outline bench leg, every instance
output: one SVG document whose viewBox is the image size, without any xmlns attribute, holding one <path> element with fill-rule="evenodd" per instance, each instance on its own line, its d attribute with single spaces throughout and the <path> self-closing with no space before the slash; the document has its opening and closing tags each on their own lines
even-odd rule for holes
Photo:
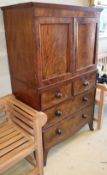
<svg viewBox="0 0 107 175">
<path fill-rule="evenodd" d="M 98 113 L 98 122 L 97 129 L 101 129 L 102 122 L 104 109 L 104 93 L 105 92 L 101 91 L 100 98 L 99 108 Z"/>
<path fill-rule="evenodd" d="M 104 104 L 100 105 L 102 106 L 99 106 L 98 117 L 98 119 L 97 122 L 98 120 L 97 129 L 101 129 L 103 117 L 104 108 Z"/>
<path fill-rule="evenodd" d="M 39 175 L 38 169 L 36 168 L 35 168 L 26 175 Z"/>
</svg>

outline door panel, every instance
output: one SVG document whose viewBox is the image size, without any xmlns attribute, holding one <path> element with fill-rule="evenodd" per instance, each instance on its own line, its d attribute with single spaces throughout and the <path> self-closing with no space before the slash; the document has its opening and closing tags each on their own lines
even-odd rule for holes
<svg viewBox="0 0 107 175">
<path fill-rule="evenodd" d="M 95 62 L 95 56 L 96 52 L 95 54 L 96 48 L 96 41 L 97 23 L 96 19 L 86 18 L 78 18 L 76 21 L 77 34 L 77 38 L 76 45 L 77 49 L 76 58 L 77 56 L 76 63 L 76 67 L 77 71 L 83 69 L 93 66 L 94 66 Z"/>
<path fill-rule="evenodd" d="M 74 22 L 73 18 L 67 18 L 43 17 L 38 17 L 35 22 L 36 26 L 36 28 L 39 27 L 39 34 L 38 32 L 39 38 L 39 43 L 40 47 L 39 58 L 37 58 L 41 60 L 41 66 L 40 71 L 41 69 L 41 78 L 43 82 L 46 81 L 50 81 L 54 79 L 57 81 L 61 78 L 63 77 L 65 78 L 71 75 L 75 68 L 74 55 Z"/>
<path fill-rule="evenodd" d="M 41 25 L 41 31 L 40 29 L 41 35 L 41 52 L 43 60 L 42 70 L 43 74 L 43 79 L 47 79 L 52 78 L 64 73 L 69 72 L 68 67 L 68 55 L 67 57 L 68 51 L 68 46 L 67 48 L 68 43 L 68 39 L 69 25 L 67 24 L 44 24 L 46 25 Z"/>
</svg>

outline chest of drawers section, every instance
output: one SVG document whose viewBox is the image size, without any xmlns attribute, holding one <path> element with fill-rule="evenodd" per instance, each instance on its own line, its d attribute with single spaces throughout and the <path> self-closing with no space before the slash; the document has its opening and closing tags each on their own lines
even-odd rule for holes
<svg viewBox="0 0 107 175">
<path fill-rule="evenodd" d="M 90 129 L 94 128 L 93 127 L 93 119 L 94 105 L 95 93 L 96 77 L 96 73 L 94 72 L 92 73 L 88 73 L 73 79 L 68 83 L 65 85 L 59 86 L 59 88 L 47 89 L 49 90 L 41 94 L 41 103 L 43 108 L 43 111 L 47 114 L 48 118 L 47 124 L 44 126 L 43 131 L 44 146 L 45 152 L 45 160 L 49 149 L 53 146 L 68 138 L 70 136 L 76 133 L 80 128 L 86 124 L 89 124 Z M 45 95 L 45 105 L 47 100 L 48 101 L 48 105 L 44 106 L 44 100 L 42 100 Z"/>
</svg>

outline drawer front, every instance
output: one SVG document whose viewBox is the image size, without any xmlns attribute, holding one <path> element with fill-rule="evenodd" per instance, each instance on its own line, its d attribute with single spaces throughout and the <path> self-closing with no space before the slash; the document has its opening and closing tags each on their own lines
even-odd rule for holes
<svg viewBox="0 0 107 175">
<path fill-rule="evenodd" d="M 79 110 L 89 104 L 93 104 L 94 100 L 95 89 L 92 89 L 92 90 L 88 92 L 81 95 L 75 96 L 73 99 L 67 100 L 64 102 L 50 109 L 45 111 L 45 113 L 46 113 L 48 117 L 48 121 L 46 125 L 45 124 L 45 128 L 46 128 L 58 122 L 59 121 L 60 121 L 65 117 L 72 114 L 78 110 Z"/>
<path fill-rule="evenodd" d="M 73 85 L 73 89 L 74 95 L 76 95 L 90 89 L 94 87 L 95 87 L 96 81 L 96 73 L 92 73 L 94 74 L 88 74 L 81 77 L 75 80 L 74 79 Z"/>
<path fill-rule="evenodd" d="M 71 97 L 72 88 L 72 84 L 70 83 L 71 84 L 67 84 L 63 86 L 55 88 L 55 89 L 48 90 L 47 92 L 42 93 L 41 98 L 41 102 L 42 110 L 43 110 L 52 106 L 59 103 L 68 98 Z"/>
<path fill-rule="evenodd" d="M 68 137 L 71 136 L 83 126 L 87 123 L 91 121 L 92 119 L 93 121 L 93 106 L 88 106 L 90 107 L 87 107 L 74 115 L 70 117 L 66 118 L 66 120 L 63 120 L 56 125 L 50 128 L 45 131 L 44 131 L 43 135 L 44 143 L 45 148 L 48 149 L 54 145 L 61 142 L 62 141 Z"/>
</svg>

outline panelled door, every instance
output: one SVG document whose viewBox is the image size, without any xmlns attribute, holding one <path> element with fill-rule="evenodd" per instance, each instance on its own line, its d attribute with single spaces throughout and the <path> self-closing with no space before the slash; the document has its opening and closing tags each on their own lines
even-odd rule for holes
<svg viewBox="0 0 107 175">
<path fill-rule="evenodd" d="M 71 76 L 71 74 L 75 71 L 75 67 L 74 48 L 74 20 L 73 18 L 45 17 L 36 17 L 35 22 L 35 27 L 37 46 L 37 56 L 38 64 L 39 76 L 41 80 L 40 84 L 47 84 L 52 82 L 56 82 L 60 80 L 61 79 L 65 79 Z"/>
<path fill-rule="evenodd" d="M 75 44 L 76 50 L 76 54 L 75 52 L 76 60 L 76 71 L 79 71 L 84 69 L 91 68 L 95 66 L 95 59 L 97 52 L 97 42 L 96 37 L 98 37 L 98 20 L 95 18 L 76 18 L 75 21 L 75 36 L 76 46 Z"/>
</svg>

